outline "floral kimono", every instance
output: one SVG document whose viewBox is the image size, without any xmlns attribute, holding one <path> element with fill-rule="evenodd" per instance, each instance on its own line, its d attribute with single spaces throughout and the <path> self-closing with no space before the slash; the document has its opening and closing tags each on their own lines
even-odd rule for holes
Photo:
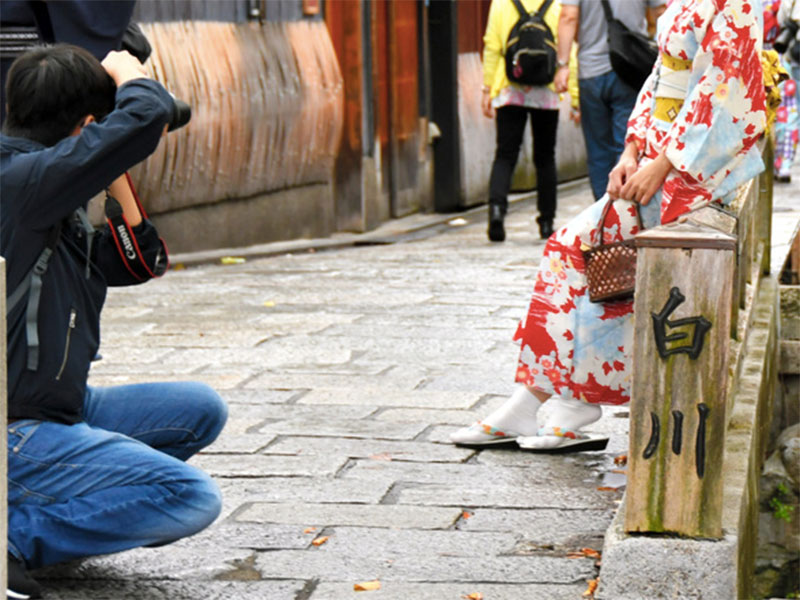
<svg viewBox="0 0 800 600">
<path fill-rule="evenodd" d="M 658 40 L 660 53 L 652 74 L 643 86 L 628 125 L 627 142 L 637 142 L 640 167 L 664 152 L 673 166 L 661 188 L 641 212 L 645 227 L 673 221 L 699 199 L 729 203 L 739 186 L 763 170 L 762 160 L 755 144 L 765 127 L 765 99 L 761 65 L 761 13 L 754 0 L 674 0 L 659 20 Z M 519 325 L 514 339 L 522 343 L 515 381 L 562 397 L 594 403 L 615 405 L 629 402 L 633 335 L 633 301 L 591 303 L 588 298 L 582 249 L 598 244 L 598 223 L 606 198 L 587 208 L 548 240 L 527 315 Z M 638 231 L 633 203 L 621 200 L 614 203 L 606 219 L 603 236 L 606 243 L 632 237 Z"/>
</svg>

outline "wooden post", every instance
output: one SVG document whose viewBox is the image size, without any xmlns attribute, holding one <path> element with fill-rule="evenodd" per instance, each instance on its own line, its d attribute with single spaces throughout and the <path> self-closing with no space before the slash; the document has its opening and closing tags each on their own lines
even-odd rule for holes
<svg viewBox="0 0 800 600">
<path fill-rule="evenodd" d="M 635 237 L 638 250 L 635 307 L 635 328 L 630 440 L 625 526 L 628 532 L 668 532 L 692 537 L 721 538 L 722 488 L 721 468 L 724 448 L 731 310 L 737 243 L 735 237 L 703 224 L 685 222 L 644 231 Z"/>
</svg>

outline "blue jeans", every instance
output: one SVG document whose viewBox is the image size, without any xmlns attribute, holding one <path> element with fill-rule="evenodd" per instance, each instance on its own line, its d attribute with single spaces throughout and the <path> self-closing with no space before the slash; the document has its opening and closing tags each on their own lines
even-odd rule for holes
<svg viewBox="0 0 800 600">
<path fill-rule="evenodd" d="M 184 461 L 217 438 L 228 416 L 225 402 L 207 385 L 190 382 L 141 384 L 104 388 L 87 388 L 83 422 L 71 425 L 35 420 L 21 420 L 8 425 L 8 550 L 24 560 L 29 569 L 87 556 L 112 553 L 140 546 L 164 544 L 196 533 L 212 523 L 221 510 L 221 493 L 208 475 Z"/>
<path fill-rule="evenodd" d="M 637 91 L 620 80 L 613 70 L 602 75 L 579 80 L 581 123 L 586 146 L 589 177 L 593 194 L 596 200 L 605 194 L 610 171 L 615 165 L 624 148 L 624 143 L 628 120 L 633 109 L 637 98 Z"/>
</svg>

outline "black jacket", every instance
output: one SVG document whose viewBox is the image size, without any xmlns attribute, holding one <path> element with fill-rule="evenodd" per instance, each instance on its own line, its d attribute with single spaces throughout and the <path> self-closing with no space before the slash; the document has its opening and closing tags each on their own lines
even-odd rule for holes
<svg viewBox="0 0 800 600">
<path fill-rule="evenodd" d="M 85 232 L 70 216 L 120 175 L 154 151 L 174 106 L 171 97 L 161 85 L 148 79 L 138 79 L 122 85 L 117 92 L 115 110 L 101 122 L 87 125 L 78 136 L 67 138 L 49 148 L 27 139 L 0 136 L 0 253 L 6 260 L 6 294 L 11 294 L 29 272 L 47 242 L 49 232 L 60 222 L 64 223 L 60 240 L 43 277 L 37 324 L 40 343 L 38 370 L 27 369 L 26 300 L 21 301 L 7 317 L 8 417 L 72 423 L 81 420 L 88 368 L 98 349 L 100 314 L 108 285 L 128 285 L 141 282 L 127 270 L 107 227 L 97 232 L 89 248 Z M 153 266 L 162 247 L 155 228 L 146 220 L 132 230 L 146 262 Z"/>
</svg>

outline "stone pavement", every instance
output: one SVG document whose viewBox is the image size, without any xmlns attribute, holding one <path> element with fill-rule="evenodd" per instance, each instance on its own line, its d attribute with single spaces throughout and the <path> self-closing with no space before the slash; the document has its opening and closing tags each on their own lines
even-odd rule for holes
<svg viewBox="0 0 800 600">
<path fill-rule="evenodd" d="M 500 600 L 578 599 L 598 572 L 595 558 L 572 556 L 582 548 L 602 549 L 602 538 L 622 494 L 613 459 L 627 450 L 627 409 L 608 409 L 592 430 L 612 435 L 606 451 L 563 456 L 543 456 L 512 449 L 477 451 L 450 446 L 446 436 L 496 407 L 512 389 L 517 350 L 511 339 L 527 302 L 544 243 L 534 233 L 535 202 L 523 200 L 514 205 L 507 221 L 509 238 L 501 245 L 486 241 L 484 209 L 457 215 L 414 216 L 370 235 L 295 246 L 296 252 L 263 257 L 271 248 L 238 251 L 247 260 L 192 264 L 192 257 L 178 257 L 188 266 L 146 286 L 111 290 L 104 315 L 102 360 L 92 368 L 92 385 L 158 380 L 202 380 L 217 388 L 230 405 L 230 421 L 217 442 L 191 462 L 215 476 L 224 493 L 224 511 L 216 523 L 198 536 L 161 548 L 135 550 L 38 571 L 48 599 L 167 599 L 310 600 L 373 599 L 457 600 L 466 597 Z M 561 189 L 557 226 L 591 202 L 587 183 Z M 380 591 L 356 592 L 355 583 L 380 580 Z"/>
</svg>

